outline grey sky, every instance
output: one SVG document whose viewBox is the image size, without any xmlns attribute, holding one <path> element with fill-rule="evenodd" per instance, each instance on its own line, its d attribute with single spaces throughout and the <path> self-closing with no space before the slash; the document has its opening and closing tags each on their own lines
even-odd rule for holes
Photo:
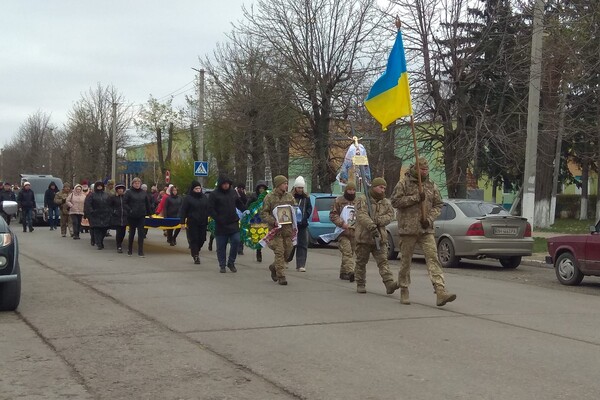
<svg viewBox="0 0 600 400">
<path fill-rule="evenodd" d="M 226 40 L 225 33 L 231 31 L 231 23 L 240 19 L 242 4 L 250 5 L 252 0 L 172 0 L 166 1 L 138 0 L 0 0 L 0 146 L 8 143 L 28 116 L 39 110 L 50 113 L 52 123 L 61 127 L 67 119 L 67 113 L 84 92 L 100 83 L 114 86 L 130 102 L 136 104 L 146 103 L 149 95 L 160 98 L 180 88 L 195 78 L 195 72 L 190 67 L 198 67 L 198 57 L 210 53 L 217 42 Z M 173 100 L 174 105 L 183 103 L 183 94 Z M 193 94 L 193 85 L 189 85 L 185 94 Z"/>
</svg>

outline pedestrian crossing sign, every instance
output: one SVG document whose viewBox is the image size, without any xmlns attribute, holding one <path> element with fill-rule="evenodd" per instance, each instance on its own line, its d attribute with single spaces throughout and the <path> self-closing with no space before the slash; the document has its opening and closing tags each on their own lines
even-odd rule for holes
<svg viewBox="0 0 600 400">
<path fill-rule="evenodd" d="M 194 161 L 194 174 L 195 176 L 206 177 L 208 176 L 209 167 L 208 166 L 208 162 L 206 161 Z"/>
</svg>

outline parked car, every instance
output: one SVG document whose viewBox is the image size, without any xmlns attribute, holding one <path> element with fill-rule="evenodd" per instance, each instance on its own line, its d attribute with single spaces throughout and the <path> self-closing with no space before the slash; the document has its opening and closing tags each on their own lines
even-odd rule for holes
<svg viewBox="0 0 600 400">
<path fill-rule="evenodd" d="M 313 208 L 311 216 L 308 222 L 309 242 L 309 246 L 314 246 L 324 244 L 320 238 L 320 235 L 325 234 L 333 233 L 335 229 L 335 224 L 332 223 L 329 218 L 329 214 L 333 203 L 337 196 L 332 194 L 320 193 L 312 193 L 310 196 L 310 200 Z"/>
<path fill-rule="evenodd" d="M 434 228 L 439 260 L 444 268 L 457 267 L 461 258 L 474 259 L 493 258 L 498 259 L 503 267 L 513 269 L 519 266 L 523 256 L 531 256 L 534 242 L 531 233 L 531 227 L 525 218 L 514 216 L 500 206 L 493 203 L 468 199 L 446 199 L 444 203 L 441 213 L 434 223 Z M 398 233 L 397 221 L 393 221 L 387 228 L 390 245 L 388 251 L 388 259 L 396 259 L 400 251 L 400 237 Z M 416 247 L 415 254 L 422 254 L 422 250 Z"/>
<path fill-rule="evenodd" d="M 17 238 L 3 218 L 0 218 L 0 311 L 12 311 L 16 309 L 20 303 L 21 287 L 21 279 L 18 255 L 18 245 Z M 2 204 L 4 211 L 9 214 L 15 213 L 18 207 L 17 203 L 12 201 L 4 201 Z"/>
<path fill-rule="evenodd" d="M 549 254 L 546 258 L 546 262 L 554 266 L 556 276 L 559 282 L 564 285 L 579 285 L 585 276 L 600 276 L 600 221 L 594 226 L 590 226 L 590 235 L 566 235 L 549 238 L 547 244 Z"/>
</svg>

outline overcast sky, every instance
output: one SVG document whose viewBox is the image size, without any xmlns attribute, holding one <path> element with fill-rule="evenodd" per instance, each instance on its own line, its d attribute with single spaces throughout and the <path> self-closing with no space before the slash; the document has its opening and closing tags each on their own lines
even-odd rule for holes
<svg viewBox="0 0 600 400">
<path fill-rule="evenodd" d="M 100 83 L 114 86 L 130 103 L 141 104 L 146 102 L 151 93 L 156 99 L 167 95 L 191 82 L 197 73 L 190 68 L 199 68 L 198 57 L 211 53 L 217 42 L 226 40 L 225 33 L 231 31 L 231 23 L 241 19 L 241 4 L 250 5 L 252 0 L 56 0 L 0 0 L 0 147 L 8 143 L 28 116 L 39 110 L 52 114 L 51 122 L 60 128 L 66 121 L 68 112 L 84 92 Z M 173 105 L 183 104 L 185 94 L 193 94 L 193 84 L 184 87 L 187 92 L 174 98 Z"/>
</svg>

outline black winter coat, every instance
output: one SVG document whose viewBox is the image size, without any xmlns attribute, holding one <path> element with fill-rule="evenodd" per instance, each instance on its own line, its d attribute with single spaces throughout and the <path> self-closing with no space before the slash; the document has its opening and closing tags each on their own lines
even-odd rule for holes
<svg viewBox="0 0 600 400">
<path fill-rule="evenodd" d="M 301 195 L 293 194 L 296 204 L 302 213 L 302 219 L 297 221 L 297 227 L 308 227 L 308 220 L 312 213 L 312 205 L 310 201 L 310 197 L 305 193 Z"/>
<path fill-rule="evenodd" d="M 59 190 L 54 182 L 50 183 L 50 187 L 54 183 L 55 189 L 48 188 L 45 192 L 44 199 L 44 207 L 49 208 L 59 207 L 54 203 L 54 198 L 56 194 Z"/>
<path fill-rule="evenodd" d="M 215 235 L 228 235 L 239 231 L 239 217 L 235 208 L 244 209 L 246 205 L 242 205 L 239 197 L 233 188 L 226 191 L 224 191 L 219 187 L 210 193 L 209 200 L 209 214 L 215 221 Z"/>
<path fill-rule="evenodd" d="M 147 194 L 144 190 L 132 188 L 125 192 L 124 197 L 125 204 L 127 205 L 129 212 L 129 217 L 135 218 L 139 218 L 151 215 L 152 211 L 150 204 L 149 196 Z"/>
<path fill-rule="evenodd" d="M 33 191 L 31 189 L 27 190 L 24 189 L 19 192 L 17 199 L 17 201 L 20 207 L 24 209 L 32 209 L 36 208 L 35 196 Z"/>
<path fill-rule="evenodd" d="M 116 227 L 121 227 L 127 225 L 127 218 L 129 214 L 128 208 L 125 203 L 124 199 L 124 195 L 120 196 L 116 195 L 110 197 L 110 203 L 112 211 L 111 222 L 111 226 Z"/>
<path fill-rule="evenodd" d="M 182 205 L 180 209 L 179 216 L 182 222 L 187 221 L 187 225 L 208 225 L 208 198 L 204 193 L 196 194 L 192 193 L 183 198 Z"/>
<path fill-rule="evenodd" d="M 103 191 L 95 191 L 89 195 L 85 202 L 89 204 L 89 209 L 85 210 L 88 217 L 91 228 L 107 228 L 111 226 L 112 214 L 112 208 L 110 202 L 110 195 Z"/>
<path fill-rule="evenodd" d="M 179 214 L 180 209 L 182 205 L 182 196 L 175 196 L 171 195 L 166 199 L 165 204 L 165 214 L 164 214 L 166 218 L 177 218 Z"/>
</svg>

